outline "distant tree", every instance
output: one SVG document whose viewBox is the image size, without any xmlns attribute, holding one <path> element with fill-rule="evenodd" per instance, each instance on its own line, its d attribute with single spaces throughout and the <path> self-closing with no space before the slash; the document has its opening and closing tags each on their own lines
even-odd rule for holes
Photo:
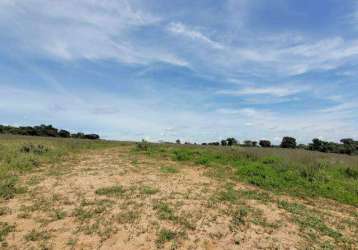
<svg viewBox="0 0 358 250">
<path fill-rule="evenodd" d="M 296 148 L 296 140 L 295 138 L 286 136 L 285 138 L 284 136 L 280 145 L 281 148 Z"/>
<path fill-rule="evenodd" d="M 245 140 L 243 146 L 250 147 L 252 146 L 252 141 L 250 140 Z"/>
<path fill-rule="evenodd" d="M 86 134 L 85 137 L 86 139 L 95 140 L 99 139 L 100 138 L 99 135 L 95 134 Z"/>
<path fill-rule="evenodd" d="M 257 147 L 257 141 L 252 141 L 252 145 L 253 147 Z"/>
<path fill-rule="evenodd" d="M 176 141 L 176 144 L 181 144 L 181 142 L 178 138 Z"/>
<path fill-rule="evenodd" d="M 72 136 L 71 135 L 70 132 L 69 132 L 65 130 L 60 130 L 58 133 L 59 136 L 64 138 L 68 138 Z"/>
<path fill-rule="evenodd" d="M 218 142 L 212 142 L 208 143 L 208 145 L 218 146 L 221 144 Z"/>
<path fill-rule="evenodd" d="M 80 132 L 77 133 L 73 134 L 71 134 L 72 139 L 73 138 L 78 138 L 82 139 L 85 138 L 85 134 Z"/>
<path fill-rule="evenodd" d="M 234 138 L 227 138 L 226 142 L 227 140 L 227 145 L 230 146 L 232 146 L 238 144 L 237 140 Z"/>
<path fill-rule="evenodd" d="M 355 143 L 353 139 L 349 138 L 346 138 L 342 139 L 339 141 L 345 145 L 353 145 Z"/>
<path fill-rule="evenodd" d="M 223 146 L 227 146 L 228 142 L 227 144 L 227 140 L 221 140 L 221 145 Z"/>
<path fill-rule="evenodd" d="M 260 140 L 259 143 L 260 146 L 263 147 L 271 147 L 271 142 L 268 140 Z"/>
<path fill-rule="evenodd" d="M 307 146 L 304 144 L 300 144 L 296 146 L 298 147 L 296 148 L 303 149 L 307 149 Z"/>
<path fill-rule="evenodd" d="M 203 143 L 200 145 L 206 146 L 207 144 L 208 143 Z"/>
</svg>

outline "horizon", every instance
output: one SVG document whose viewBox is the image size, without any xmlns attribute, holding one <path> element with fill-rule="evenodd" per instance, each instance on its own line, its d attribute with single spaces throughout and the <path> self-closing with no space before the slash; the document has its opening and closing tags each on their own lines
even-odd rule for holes
<svg viewBox="0 0 358 250">
<path fill-rule="evenodd" d="M 314 138 L 337 142 L 343 138 L 358 139 L 358 74 L 358 2 L 353 0 L 342 1 L 334 0 L 300 1 L 290 0 L 262 1 L 256 0 L 198 1 L 140 1 L 109 0 L 101 2 L 81 0 L 50 2 L 43 0 L 2 0 L 0 6 L 0 124 L 16 126 L 30 126 L 46 124 L 73 132 L 96 133 L 104 139 L 139 141 L 143 139 L 150 141 L 172 141 L 209 142 L 234 137 L 241 141 L 267 139 L 277 146 L 284 136 L 292 136 L 300 143 L 309 143 Z"/>
</svg>

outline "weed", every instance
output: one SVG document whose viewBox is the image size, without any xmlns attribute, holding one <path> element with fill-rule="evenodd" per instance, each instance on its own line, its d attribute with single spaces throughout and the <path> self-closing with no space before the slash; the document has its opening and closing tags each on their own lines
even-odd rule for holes
<svg viewBox="0 0 358 250">
<path fill-rule="evenodd" d="M 48 240 L 50 237 L 49 233 L 45 231 L 41 231 L 31 230 L 29 233 L 24 236 L 24 239 L 28 241 L 35 241 L 44 240 Z"/>
<path fill-rule="evenodd" d="M 171 174 L 178 173 L 178 172 L 177 168 L 169 166 L 165 166 L 160 168 L 160 172 L 167 174 Z"/>
<path fill-rule="evenodd" d="M 220 201 L 225 201 L 233 203 L 237 202 L 238 198 L 239 200 L 239 195 L 238 191 L 233 188 L 232 186 L 227 186 L 225 190 L 218 193 L 217 195 L 217 199 Z"/>
<path fill-rule="evenodd" d="M 97 189 L 95 192 L 98 195 L 103 195 L 111 197 L 117 197 L 123 195 L 123 194 L 125 191 L 125 189 L 121 186 L 118 185 L 114 186 L 102 188 Z"/>
<path fill-rule="evenodd" d="M 15 226 L 9 224 L 5 222 L 0 222 L 0 242 L 4 241 L 7 235 L 15 230 Z"/>
<path fill-rule="evenodd" d="M 118 214 L 116 218 L 117 218 L 118 222 L 122 224 L 126 224 L 127 223 L 132 224 L 137 221 L 140 217 L 140 215 L 138 211 L 127 211 L 129 212 L 125 212 Z"/>
<path fill-rule="evenodd" d="M 157 202 L 159 203 L 154 204 L 153 209 L 157 211 L 157 216 L 158 214 L 159 219 L 166 220 L 170 220 L 175 221 L 177 217 L 176 217 L 173 209 L 166 203 L 162 202 Z"/>
<path fill-rule="evenodd" d="M 10 208 L 6 207 L 0 207 L 0 216 L 6 215 L 11 213 L 11 212 Z"/>
<path fill-rule="evenodd" d="M 232 216 L 232 223 L 234 226 L 238 226 L 242 225 L 246 223 L 246 218 L 248 214 L 248 209 L 244 207 L 240 207 L 240 209 L 234 211 L 233 215 Z"/>
<path fill-rule="evenodd" d="M 161 229 L 158 234 L 157 241 L 156 239 L 157 244 L 161 245 L 165 243 L 166 242 L 173 240 L 177 237 L 177 233 L 174 232 L 168 229 L 164 229 L 166 228 L 162 229 Z"/>
<path fill-rule="evenodd" d="M 151 195 L 155 194 L 159 192 L 159 189 L 148 186 L 144 186 L 140 187 L 140 192 L 143 194 L 147 195 Z"/>
</svg>

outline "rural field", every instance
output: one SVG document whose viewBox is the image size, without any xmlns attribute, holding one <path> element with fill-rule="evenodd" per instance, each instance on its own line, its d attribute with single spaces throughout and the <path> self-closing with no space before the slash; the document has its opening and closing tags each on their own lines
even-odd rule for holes
<svg viewBox="0 0 358 250">
<path fill-rule="evenodd" d="M 226 147 L 122 142 L 95 140 L 10 136 L 0 136 L 0 249 L 248 249 L 358 249 L 358 157 L 288 149 L 241 147 Z"/>
</svg>

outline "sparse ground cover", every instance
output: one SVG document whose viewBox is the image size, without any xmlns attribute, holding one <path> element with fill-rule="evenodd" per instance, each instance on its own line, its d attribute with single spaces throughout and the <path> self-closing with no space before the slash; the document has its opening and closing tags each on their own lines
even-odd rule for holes
<svg viewBox="0 0 358 250">
<path fill-rule="evenodd" d="M 216 149 L 209 147 L 138 145 L 126 143 L 19 138 L 0 138 L 2 181 L 7 181 L 8 176 L 17 178 L 11 194 L 0 197 L 0 248 L 7 249 L 296 249 L 358 249 L 358 225 L 357 192 L 357 181 L 354 177 L 357 161 L 354 157 L 327 155 L 297 155 L 297 151 L 250 149 Z M 329 187 L 341 189 L 330 193 L 322 187 L 324 182 Z M 22 169 L 30 159 L 36 159 L 37 164 Z M 321 176 L 304 165 L 313 167 Z M 292 171 L 290 179 L 285 167 Z M 318 165 L 324 161 L 324 166 Z M 1 191 L 5 194 L 10 191 Z"/>
</svg>

